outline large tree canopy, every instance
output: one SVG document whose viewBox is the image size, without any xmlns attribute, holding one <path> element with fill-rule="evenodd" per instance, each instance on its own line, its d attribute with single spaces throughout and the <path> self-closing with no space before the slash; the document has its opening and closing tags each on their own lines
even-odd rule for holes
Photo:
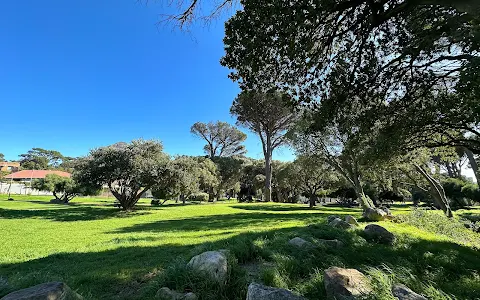
<svg viewBox="0 0 480 300">
<path fill-rule="evenodd" d="M 118 201 L 124 210 L 133 208 L 144 192 L 161 182 L 167 171 L 168 157 L 163 151 L 163 147 L 161 143 L 153 140 L 136 140 L 129 143 L 119 143 L 109 146 L 92 150 L 88 156 L 80 159 L 75 165 L 74 179 L 82 185 L 95 186 L 101 186 L 106 185 Z"/>
<path fill-rule="evenodd" d="M 218 121 L 214 123 L 212 122 L 206 123 L 198 122 L 191 126 L 191 133 L 207 142 L 204 148 L 204 150 L 210 158 L 219 157 L 227 157 L 235 155 L 241 155 L 246 153 L 246 149 L 242 144 L 245 140 L 247 136 L 235 127 L 225 122 Z"/>
<path fill-rule="evenodd" d="M 40 148 L 33 148 L 26 153 L 20 155 L 20 164 L 23 169 L 30 169 L 39 170 L 54 169 L 59 167 L 62 163 L 65 158 L 59 151 L 53 150 L 48 150 Z"/>
<path fill-rule="evenodd" d="M 226 23 L 225 56 L 220 62 L 233 70 L 231 78 L 237 81 L 243 89 L 269 89 L 274 86 L 285 90 L 301 103 L 315 106 L 330 99 L 328 105 L 322 104 L 322 109 L 330 107 L 351 107 L 352 98 L 360 98 L 369 115 L 363 116 L 365 128 L 370 128 L 373 121 L 379 119 L 384 123 L 383 130 L 386 134 L 393 134 L 403 142 L 416 147 L 450 145 L 467 147 L 476 153 L 480 152 L 479 126 L 480 64 L 479 16 L 454 9 L 448 4 L 438 5 L 431 1 L 329 1 L 288 1 L 262 2 L 243 0 L 244 11 L 239 11 Z M 338 97 L 338 88 L 343 88 L 342 97 Z M 332 75 L 341 75 L 343 84 L 339 84 L 338 76 Z M 413 138 L 418 144 L 408 143 Z"/>
</svg>

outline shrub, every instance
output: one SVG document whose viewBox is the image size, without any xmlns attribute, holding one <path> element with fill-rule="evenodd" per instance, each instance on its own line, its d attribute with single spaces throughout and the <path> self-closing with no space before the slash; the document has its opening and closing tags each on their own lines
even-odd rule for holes
<svg viewBox="0 0 480 300">
<path fill-rule="evenodd" d="M 194 193 L 192 194 L 187 198 L 191 201 L 198 201 L 200 202 L 205 201 L 205 202 L 209 200 L 209 195 L 208 193 L 200 192 L 198 193 Z"/>
<path fill-rule="evenodd" d="M 461 192 L 465 198 L 467 198 L 473 201 L 474 202 L 479 203 L 480 201 L 480 190 L 477 184 L 474 184 L 470 183 L 465 185 L 461 188 Z"/>
<path fill-rule="evenodd" d="M 459 208 L 463 207 L 467 205 L 467 203 L 464 198 L 465 198 L 463 193 L 462 192 L 462 188 L 469 183 L 465 182 L 460 179 L 454 178 L 449 178 L 442 181 L 442 184 L 445 191 L 445 193 L 447 197 L 450 201 L 450 205 L 454 208 Z"/>
</svg>

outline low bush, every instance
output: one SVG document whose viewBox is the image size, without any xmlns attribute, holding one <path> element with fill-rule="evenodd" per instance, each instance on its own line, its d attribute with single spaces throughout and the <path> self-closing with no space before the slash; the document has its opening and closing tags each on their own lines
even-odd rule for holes
<svg viewBox="0 0 480 300">
<path fill-rule="evenodd" d="M 195 193 L 191 194 L 188 198 L 190 201 L 194 201 L 205 202 L 209 200 L 209 195 L 208 193 L 198 192 L 200 193 Z"/>
</svg>

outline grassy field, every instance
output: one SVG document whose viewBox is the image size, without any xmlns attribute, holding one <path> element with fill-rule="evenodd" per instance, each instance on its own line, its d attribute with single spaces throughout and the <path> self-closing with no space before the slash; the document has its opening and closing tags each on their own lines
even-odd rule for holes
<svg viewBox="0 0 480 300">
<path fill-rule="evenodd" d="M 466 229 L 459 222 L 449 226 L 439 212 L 421 213 L 420 221 L 412 215 L 408 206 L 393 207 L 394 213 L 405 215 L 403 223 L 383 222 L 379 223 L 396 234 L 398 240 L 394 246 L 371 245 L 360 236 L 360 230 L 344 231 L 331 228 L 326 225 L 326 217 L 331 214 L 360 216 L 360 210 L 321 207 L 311 210 L 301 205 L 277 204 L 247 204 L 229 203 L 178 205 L 150 207 L 147 202 L 141 203 L 135 212 L 122 212 L 112 206 L 113 199 L 98 199 L 78 198 L 70 205 L 59 205 L 47 203 L 51 197 L 31 196 L 16 196 L 14 201 L 8 201 L 5 195 L 0 196 L 0 276 L 8 280 L 8 285 L 0 284 L 0 297 L 11 291 L 47 281 L 64 281 L 87 299 L 152 299 L 159 287 L 166 286 L 180 290 L 193 290 L 203 299 L 244 299 L 249 280 L 260 280 L 269 285 L 292 289 L 310 299 L 322 299 L 325 294 L 323 285 L 322 271 L 331 266 L 354 267 L 368 274 L 374 282 L 377 292 L 376 299 L 393 299 L 388 290 L 391 282 L 402 282 L 432 299 L 480 299 L 480 239 L 478 234 Z M 232 267 L 226 287 L 214 286 L 206 280 L 190 273 L 184 266 L 192 256 L 207 250 L 227 248 L 232 254 Z M 307 251 L 299 251 L 290 247 L 286 242 L 297 235 L 306 239 L 321 238 L 338 238 L 348 246 L 338 250 L 319 248 Z M 480 215 L 479 209 L 456 213 L 459 214 Z"/>
</svg>

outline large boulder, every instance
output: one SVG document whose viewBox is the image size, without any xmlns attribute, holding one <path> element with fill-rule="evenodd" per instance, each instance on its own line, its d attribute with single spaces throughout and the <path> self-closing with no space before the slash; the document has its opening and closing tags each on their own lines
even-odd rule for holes
<svg viewBox="0 0 480 300">
<path fill-rule="evenodd" d="M 336 228 L 345 229 L 349 229 L 353 227 L 352 225 L 346 222 L 339 218 L 337 218 L 335 219 L 329 223 L 329 225 Z"/>
<path fill-rule="evenodd" d="M 354 226 L 359 226 L 359 225 L 355 217 L 349 215 L 345 217 L 345 222 L 346 222 Z"/>
<path fill-rule="evenodd" d="M 367 240 L 376 242 L 384 244 L 392 245 L 393 244 L 395 240 L 395 236 L 393 234 L 383 227 L 375 224 L 370 224 L 365 227 L 364 231 L 364 235 Z"/>
<path fill-rule="evenodd" d="M 363 212 L 363 217 L 368 220 L 373 221 L 382 221 L 386 219 L 388 214 L 383 210 L 379 208 L 365 208 Z"/>
<path fill-rule="evenodd" d="M 83 299 L 82 297 L 73 291 L 65 284 L 61 282 L 50 282 L 41 284 L 28 288 L 16 291 L 5 296 L 0 300 L 79 300 Z"/>
<path fill-rule="evenodd" d="M 296 238 L 291 239 L 288 243 L 294 246 L 295 246 L 300 248 L 313 246 L 311 245 L 313 244 L 299 237 L 294 237 Z"/>
<path fill-rule="evenodd" d="M 392 293 L 395 298 L 399 300 L 426 300 L 428 299 L 416 293 L 407 287 L 401 284 L 395 284 L 392 289 Z"/>
<path fill-rule="evenodd" d="M 248 288 L 246 300 L 303 300 L 306 298 L 293 294 L 292 292 L 285 289 L 277 288 L 270 287 L 255 283 L 251 283 Z"/>
<path fill-rule="evenodd" d="M 193 293 L 180 293 L 173 290 L 171 290 L 167 287 L 162 287 L 164 288 L 159 289 L 156 294 L 156 298 L 163 300 L 196 300 L 197 296 Z"/>
<path fill-rule="evenodd" d="M 373 292 L 369 279 L 363 274 L 355 269 L 346 269 L 335 267 L 331 267 L 325 270 L 324 279 L 324 283 L 327 294 L 327 297 L 334 299 L 342 299 L 347 297 L 354 298 L 365 296 L 370 294 Z"/>
<path fill-rule="evenodd" d="M 194 270 L 205 274 L 218 282 L 225 282 L 227 276 L 228 266 L 227 256 L 225 255 L 225 251 L 208 251 L 196 256 L 194 256 L 186 266 Z"/>
</svg>

